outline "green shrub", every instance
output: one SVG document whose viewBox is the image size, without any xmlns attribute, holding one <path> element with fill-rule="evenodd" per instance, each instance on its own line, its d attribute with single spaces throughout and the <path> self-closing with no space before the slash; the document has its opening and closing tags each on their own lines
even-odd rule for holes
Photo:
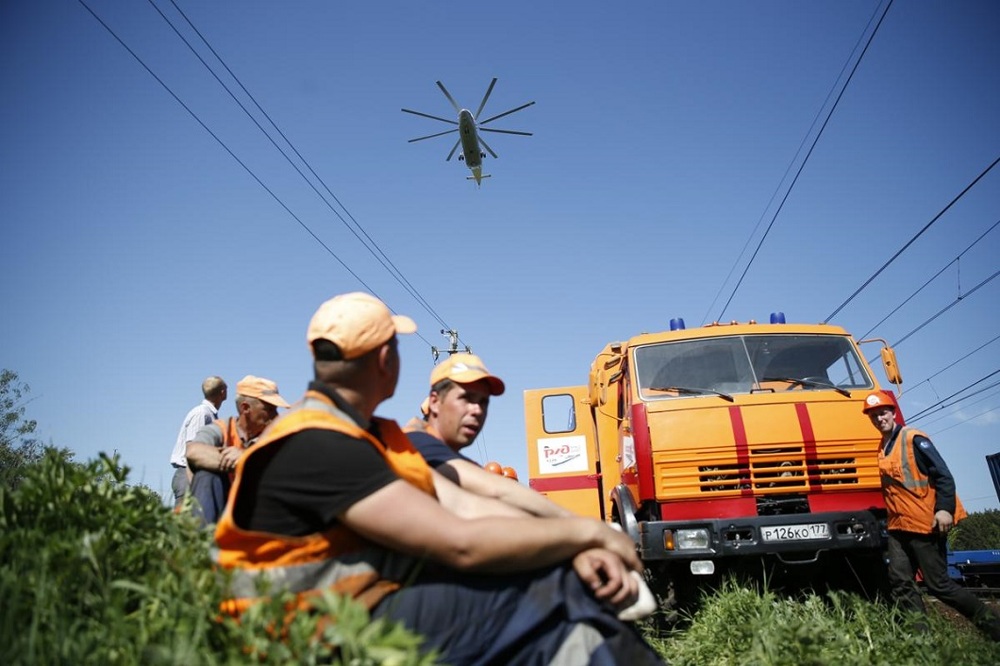
<svg viewBox="0 0 1000 666">
<path fill-rule="evenodd" d="M 28 466 L 17 489 L 0 488 L 0 654 L 0 664 L 182 664 L 186 665 L 319 663 L 419 665 L 433 663 L 435 658 L 418 654 L 419 639 L 396 625 L 370 621 L 366 610 L 350 600 L 327 595 L 317 604 L 321 613 L 338 619 L 317 633 L 319 615 L 297 615 L 278 640 L 271 628 L 282 625 L 287 599 L 280 598 L 254 608 L 238 622 L 216 615 L 225 585 L 213 569 L 209 554 L 211 535 L 200 528 L 187 512 L 176 514 L 164 507 L 157 493 L 125 483 L 128 470 L 106 456 L 82 465 L 70 462 L 63 453 L 49 449 L 38 463 Z"/>
</svg>

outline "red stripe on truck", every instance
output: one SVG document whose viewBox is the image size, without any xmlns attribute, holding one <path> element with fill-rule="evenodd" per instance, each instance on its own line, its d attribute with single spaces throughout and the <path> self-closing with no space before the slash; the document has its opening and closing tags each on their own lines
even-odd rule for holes
<svg viewBox="0 0 1000 666">
<path fill-rule="evenodd" d="M 535 478 L 529 480 L 529 486 L 534 490 L 538 492 L 547 492 L 588 489 L 597 489 L 599 476 L 594 474 L 549 478 Z"/>
</svg>

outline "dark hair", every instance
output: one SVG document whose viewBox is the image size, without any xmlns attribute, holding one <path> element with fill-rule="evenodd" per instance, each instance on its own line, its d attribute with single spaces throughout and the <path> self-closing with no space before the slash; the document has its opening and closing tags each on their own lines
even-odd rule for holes
<svg viewBox="0 0 1000 666">
<path fill-rule="evenodd" d="M 339 361 L 343 360 L 342 352 L 336 344 L 328 340 L 322 339 L 318 339 L 312 342 L 312 350 L 315 361 Z"/>
<path fill-rule="evenodd" d="M 439 396 L 443 397 L 458 385 L 458 384 L 449 378 L 440 380 L 431 386 L 431 392 L 436 392 Z"/>
</svg>

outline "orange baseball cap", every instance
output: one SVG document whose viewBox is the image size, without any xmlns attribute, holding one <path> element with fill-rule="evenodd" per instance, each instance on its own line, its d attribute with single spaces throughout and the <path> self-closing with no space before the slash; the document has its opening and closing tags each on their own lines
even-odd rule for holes
<svg viewBox="0 0 1000 666">
<path fill-rule="evenodd" d="M 490 373 L 480 358 L 472 354 L 464 353 L 456 353 L 434 368 L 430 376 L 431 387 L 445 379 L 449 379 L 454 382 L 462 384 L 471 383 L 481 379 L 486 379 L 490 387 L 490 394 L 498 396 L 504 393 L 505 386 L 503 381 Z"/>
<path fill-rule="evenodd" d="M 867 413 L 875 409 L 882 407 L 889 407 L 895 410 L 897 405 L 890 395 L 884 391 L 879 390 L 871 393 L 866 397 L 863 407 L 863 412 Z"/>
<path fill-rule="evenodd" d="M 380 346 L 397 334 L 410 334 L 416 332 L 417 326 L 411 318 L 401 315 L 394 315 L 382 301 L 367 293 L 354 292 L 336 296 L 322 304 L 311 319 L 307 333 L 307 341 L 311 347 L 314 341 L 322 339 L 336 344 L 345 360 L 354 359 Z"/>
<path fill-rule="evenodd" d="M 262 401 L 279 407 L 288 408 L 290 405 L 280 396 L 276 383 L 270 380 L 251 375 L 247 375 L 237 383 L 237 394 L 258 399 Z"/>
</svg>

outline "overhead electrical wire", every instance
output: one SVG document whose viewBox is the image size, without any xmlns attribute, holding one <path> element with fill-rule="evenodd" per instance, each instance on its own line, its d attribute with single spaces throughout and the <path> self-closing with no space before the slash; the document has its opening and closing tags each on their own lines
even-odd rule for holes
<svg viewBox="0 0 1000 666">
<path fill-rule="evenodd" d="M 191 116 L 257 183 L 345 269 L 363 285 L 371 291 L 370 286 L 359 276 L 300 219 L 225 143 L 222 139 L 211 130 L 190 107 L 185 104 L 179 97 L 117 34 L 108 24 L 104 22 L 84 0 L 77 0 L 112 36 Z"/>
<path fill-rule="evenodd" d="M 920 230 L 910 239 L 852 294 L 829 315 L 821 323 L 827 323 L 847 305 L 907 249 L 937 221 L 960 199 L 1000 162 L 1000 157 L 998 157 L 957 195 Z"/>
<path fill-rule="evenodd" d="M 974 415 L 963 419 L 947 427 L 937 430 L 933 433 L 930 433 L 934 436 L 970 421 L 972 421 L 980 417 L 1000 409 L 1000 406 L 997 406 L 978 413 Z"/>
<path fill-rule="evenodd" d="M 964 387 L 915 414 L 907 418 L 907 422 L 910 423 L 924 418 L 934 411 L 946 408 L 1000 385 L 1000 381 L 996 382 L 958 399 L 950 403 L 948 401 L 965 392 L 975 386 L 1000 373 L 999 368 Z"/>
<path fill-rule="evenodd" d="M 186 14 L 177 4 L 175 0 L 169 0 L 173 6 L 218 61 L 309 171 L 325 190 L 341 208 L 354 225 L 348 223 L 278 144 L 202 57 L 194 47 L 181 33 L 173 23 L 160 9 L 153 0 L 147 0 L 210 73 L 290 164 L 348 229 L 399 283 L 443 327 L 451 328 L 404 275 L 334 193 L 261 105 Z M 364 236 L 363 240 L 358 232 Z"/>
<path fill-rule="evenodd" d="M 931 379 L 936 377 L 960 362 L 971 356 L 999 339 L 1000 339 L 1000 334 L 999 334 L 990 340 L 958 359 L 952 362 L 940 370 L 926 378 L 914 384 L 912 388 L 915 388 L 926 382 L 929 383 Z M 899 396 L 902 396 L 906 391 L 901 391 Z"/>
<path fill-rule="evenodd" d="M 999 220 L 947 264 L 943 267 L 908 297 L 891 311 L 877 323 L 861 336 L 861 339 L 867 338 L 870 334 L 906 304 L 952 265 L 958 263 L 963 255 L 982 240 L 985 236 L 995 229 L 1000 224 Z"/>
<path fill-rule="evenodd" d="M 809 136 L 810 136 L 837 87 L 837 82 L 843 78 L 854 55 L 857 51 L 877 14 L 876 8 L 854 46 L 834 82 L 816 113 L 808 129 L 802 138 L 798 147 L 759 218 L 732 265 L 727 275 L 721 283 L 717 292 L 702 318 L 702 326 L 707 322 L 708 316 L 746 251 L 752 239 L 763 222 L 767 212 L 771 207 L 803 149 Z"/>
<path fill-rule="evenodd" d="M 369 285 L 336 254 L 300 217 L 296 215 L 280 197 L 262 181 L 252 169 L 236 155 L 234 151 L 214 132 L 201 119 L 146 63 L 84 0 L 77 0 L 105 29 L 185 110 L 288 214 L 332 257 L 352 276 L 369 291 L 377 296 L 377 292 Z M 434 346 L 417 331 L 416 335 L 424 341 L 429 347 Z"/>
<path fill-rule="evenodd" d="M 825 129 L 871 44 L 892 4 L 891 0 L 887 4 L 878 22 L 872 31 L 863 49 L 828 113 L 781 201 L 770 221 L 725 305 L 718 315 L 717 320 L 721 321 L 725 313 L 736 294 L 775 222 Z"/>
<path fill-rule="evenodd" d="M 1000 394 L 1000 390 L 981 396 L 979 399 L 965 405 L 964 408 L 972 407 L 971 406 L 993 398 L 999 394 Z M 946 414 L 938 415 L 937 417 L 925 422 L 922 427 L 926 428 L 930 425 L 941 421 L 948 418 L 952 418 L 956 415 L 954 413 L 950 414 Z M 986 411 L 991 411 L 1000 407 L 995 407 Z M 964 421 L 959 421 L 959 423 L 964 422 Z"/>
<path fill-rule="evenodd" d="M 914 329 L 892 344 L 892 346 L 897 346 L 903 342 L 953 307 L 967 298 L 1000 275 L 1000 269 L 971 289 L 964 296 L 960 295 L 953 301 L 926 320 Z"/>
</svg>

